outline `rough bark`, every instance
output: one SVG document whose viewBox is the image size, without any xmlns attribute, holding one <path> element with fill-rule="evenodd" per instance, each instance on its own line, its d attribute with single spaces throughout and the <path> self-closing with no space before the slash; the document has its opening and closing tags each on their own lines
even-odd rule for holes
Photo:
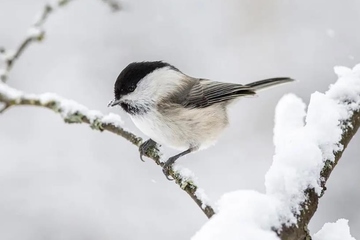
<svg viewBox="0 0 360 240">
<path fill-rule="evenodd" d="M 323 193 L 320 197 L 315 193 L 314 189 L 307 189 L 306 192 L 308 197 L 306 201 L 302 205 L 302 211 L 298 219 L 297 226 L 294 225 L 290 227 L 284 226 L 283 227 L 279 235 L 282 240 L 307 240 L 311 239 L 311 237 L 307 227 L 310 221 L 317 209 L 319 202 L 319 200 L 323 195 L 326 188 L 326 183 L 330 176 L 333 170 L 341 158 L 342 155 L 352 138 L 356 133 L 360 126 L 360 111 L 356 111 L 348 121 L 342 123 L 344 131 L 342 138 L 340 142 L 343 146 L 342 150 L 335 153 L 335 161 L 327 161 L 321 173 L 321 185 L 324 189 Z"/>
</svg>

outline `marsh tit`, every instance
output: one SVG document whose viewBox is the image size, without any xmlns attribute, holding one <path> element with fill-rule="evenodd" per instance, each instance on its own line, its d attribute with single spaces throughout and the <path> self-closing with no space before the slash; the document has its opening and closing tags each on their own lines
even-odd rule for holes
<svg viewBox="0 0 360 240">
<path fill-rule="evenodd" d="M 114 93 L 115 97 L 108 106 L 120 105 L 124 111 L 128 113 L 136 126 L 146 135 L 150 138 L 139 147 L 141 161 L 148 149 L 153 147 L 158 143 L 181 151 L 180 153 L 169 158 L 163 166 L 163 172 L 168 179 L 170 166 L 180 157 L 213 145 L 220 134 L 228 124 L 227 106 L 235 100 L 241 97 L 254 96 L 258 91 L 281 84 L 293 81 L 293 79 L 285 77 L 271 78 L 246 84 L 226 83 L 188 76 L 175 67 L 165 62 L 159 61 L 152 62 L 133 62 L 121 71 L 114 85 Z"/>
</svg>

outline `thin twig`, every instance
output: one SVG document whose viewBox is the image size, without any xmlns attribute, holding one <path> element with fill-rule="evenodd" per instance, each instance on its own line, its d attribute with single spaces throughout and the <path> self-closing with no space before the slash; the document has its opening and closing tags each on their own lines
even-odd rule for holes
<svg viewBox="0 0 360 240">
<path fill-rule="evenodd" d="M 1 114 L 5 111 L 10 107 L 9 105 L 5 103 L 4 105 L 0 110 L 0 114 Z"/>
<path fill-rule="evenodd" d="M 43 26 L 53 11 L 54 11 L 58 8 L 63 7 L 67 5 L 74 0 L 58 0 L 53 4 L 48 4 L 50 3 L 45 4 L 42 10 L 36 18 L 34 22 L 28 31 L 28 33 L 21 43 L 20 43 L 18 48 L 14 51 L 8 51 L 4 48 L 0 46 L 0 52 L 3 56 L 5 65 L 4 69 L 0 69 L 0 79 L 2 82 L 6 82 L 8 78 L 8 74 L 13 67 L 14 63 L 24 52 L 33 42 L 37 42 L 42 41 L 45 35 L 45 31 Z M 121 9 L 120 3 L 115 0 L 101 0 L 105 3 L 114 11 L 117 11 Z"/>
<path fill-rule="evenodd" d="M 113 11 L 117 11 L 121 10 L 121 6 L 119 2 L 116 0 L 101 0 L 105 3 L 109 5 L 112 10 Z"/>
<path fill-rule="evenodd" d="M 25 94 L 17 90 L 10 87 L 4 83 L 0 83 L 0 102 L 4 103 L 7 107 L 7 108 L 15 106 L 35 106 L 47 108 L 57 113 L 59 113 L 66 123 L 84 123 L 89 124 L 92 129 L 111 132 L 124 138 L 133 144 L 139 147 L 143 141 L 141 138 L 126 130 L 121 127 L 121 121 L 117 115 L 104 115 L 97 111 L 87 109 L 86 107 L 75 102 L 74 101 L 65 99 L 54 94 L 42 94 L 38 95 L 32 94 Z M 196 193 L 199 187 L 190 179 L 183 176 L 171 168 L 170 175 L 181 188 L 192 198 L 209 219 L 215 213 L 212 207 L 199 198 Z M 160 159 L 160 153 L 157 147 L 151 149 L 147 152 L 146 156 L 152 159 L 158 166 L 163 166 L 164 164 Z"/>
<path fill-rule="evenodd" d="M 29 31 L 27 35 L 20 44 L 18 48 L 12 53 L 14 54 L 8 54 L 8 51 L 4 50 L 3 49 L 3 53 L 5 56 L 5 66 L 4 73 L 1 78 L 3 82 L 6 82 L 8 73 L 12 68 L 14 64 L 14 63 L 23 53 L 30 44 L 36 41 L 40 41 L 43 39 L 45 32 L 42 27 L 48 18 L 50 14 L 54 10 L 54 6 L 47 4 L 46 3 L 41 12 L 29 30 Z M 58 4 L 60 6 L 64 6 L 69 2 L 72 0 L 68 0 L 66 1 L 59 1 Z"/>
</svg>

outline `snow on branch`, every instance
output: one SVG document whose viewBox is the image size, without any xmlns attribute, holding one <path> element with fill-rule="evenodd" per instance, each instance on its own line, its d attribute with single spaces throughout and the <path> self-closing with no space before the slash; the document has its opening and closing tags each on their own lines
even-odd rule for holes
<svg viewBox="0 0 360 240">
<path fill-rule="evenodd" d="M 18 90 L 12 88 L 5 84 L 9 72 L 12 68 L 14 63 L 32 42 L 42 40 L 44 36 L 44 31 L 43 26 L 46 21 L 52 12 L 57 9 L 66 5 L 75 0 L 56 0 L 52 3 L 46 4 L 40 13 L 36 18 L 26 37 L 15 51 L 10 51 L 0 47 L 0 55 L 6 66 L 0 70 L 0 113 L 2 113 L 12 106 L 35 106 L 47 108 L 57 113 L 59 113 L 66 123 L 82 123 L 89 124 L 92 129 L 103 131 L 108 131 L 121 136 L 135 145 L 140 146 L 142 142 L 141 138 L 126 130 L 121 127 L 122 121 L 118 115 L 112 114 L 104 115 L 98 111 L 90 110 L 86 107 L 71 100 L 65 99 L 55 94 L 47 93 L 38 95 L 32 94 L 26 94 Z M 176 170 L 171 169 L 170 174 L 178 185 L 192 198 L 209 219 L 215 213 L 212 207 L 210 206 L 209 201 L 203 190 L 197 186 L 194 175 L 187 169 L 176 166 Z M 157 146 L 147 152 L 146 156 L 154 160 L 156 164 L 162 167 L 164 163 L 161 160 L 161 155 Z M 120 10 L 122 5 L 116 0 L 101 0 L 106 4 L 114 11 Z"/>
<path fill-rule="evenodd" d="M 41 41 L 44 36 L 44 31 L 43 26 L 51 13 L 58 8 L 66 5 L 75 0 L 56 0 L 51 4 L 46 4 L 41 12 L 36 18 L 26 37 L 20 45 L 18 49 L 14 51 L 9 51 L 0 47 L 0 54 L 5 64 L 5 68 L 0 70 L 0 113 L 2 113 L 12 106 L 35 106 L 47 108 L 57 113 L 59 113 L 66 123 L 82 123 L 89 124 L 92 129 L 103 131 L 108 131 L 121 136 L 135 145 L 140 146 L 142 142 L 141 138 L 126 130 L 121 127 L 122 121 L 118 115 L 112 114 L 104 115 L 98 111 L 90 110 L 86 107 L 71 100 L 65 99 L 55 94 L 47 93 L 38 95 L 32 94 L 26 94 L 18 90 L 12 88 L 5 84 L 9 72 L 12 68 L 15 60 L 19 58 L 26 48 L 34 41 Z M 209 219 L 215 213 L 212 207 L 210 206 L 209 201 L 203 190 L 197 186 L 194 175 L 187 169 L 176 166 L 176 170 L 171 169 L 170 174 L 178 185 L 192 198 Z M 147 152 L 146 156 L 154 160 L 157 165 L 163 166 L 164 164 L 161 160 L 161 155 L 157 146 Z M 114 11 L 120 10 L 122 5 L 116 0 L 101 0 L 106 4 Z"/>
<path fill-rule="evenodd" d="M 143 140 L 132 133 L 122 128 L 123 123 L 120 116 L 111 113 L 107 115 L 103 115 L 100 111 L 90 110 L 86 107 L 72 100 L 69 100 L 52 93 L 46 93 L 37 95 L 33 94 L 27 94 L 10 87 L 6 84 L 0 82 L 0 103 L 2 103 L 3 107 L 0 106 L 0 113 L 14 106 L 34 106 L 47 108 L 57 113 L 59 113 L 66 123 L 82 123 L 89 124 L 91 128 L 95 130 L 112 132 L 124 138 L 133 144 L 139 147 Z M 175 169 L 170 171 L 170 175 L 174 178 L 175 182 L 191 197 L 206 215 L 209 219 L 214 213 L 214 211 L 210 205 L 208 200 L 202 189 L 197 186 L 193 174 L 188 170 L 177 166 Z M 163 166 L 163 162 L 157 146 L 147 152 L 146 156 L 154 160 L 157 165 Z"/>
<path fill-rule="evenodd" d="M 191 239 L 198 240 L 225 239 L 229 240 L 236 239 L 270 239 L 303 240 L 311 239 L 307 226 L 317 208 L 319 198 L 324 194 L 326 182 L 348 144 L 360 125 L 360 64 L 351 69 L 340 67 L 335 68 L 338 79 L 325 94 L 316 92 L 312 95 L 307 111 L 303 101 L 291 93 L 280 100 L 276 109 L 274 135 L 275 153 L 272 165 L 265 177 L 266 194 L 250 191 L 241 190 L 225 194 L 218 203 L 220 211 Z M 347 235 L 342 239 L 350 239 Z"/>
<path fill-rule="evenodd" d="M 51 3 L 45 4 L 42 10 L 36 17 L 32 25 L 28 30 L 27 34 L 16 50 L 8 50 L 3 47 L 0 47 L 0 60 L 3 60 L 4 66 L 0 70 L 0 79 L 2 82 L 6 82 L 8 77 L 9 72 L 12 68 L 14 63 L 22 54 L 31 43 L 40 41 L 44 38 L 45 34 L 44 25 L 50 14 L 59 8 L 65 6 L 75 0 L 56 0 Z M 118 11 L 121 8 L 119 2 L 116 0 L 101 0 L 105 3 L 114 11 Z"/>
<path fill-rule="evenodd" d="M 314 233 L 313 240 L 357 240 L 350 235 L 350 229 L 348 225 L 348 220 L 343 219 L 339 219 L 337 222 L 333 223 L 326 223 L 320 231 L 315 234 Z"/>
</svg>

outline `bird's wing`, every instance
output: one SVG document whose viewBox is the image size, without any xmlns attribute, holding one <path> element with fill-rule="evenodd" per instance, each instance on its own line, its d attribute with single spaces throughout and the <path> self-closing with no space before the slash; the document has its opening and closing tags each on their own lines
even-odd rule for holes
<svg viewBox="0 0 360 240">
<path fill-rule="evenodd" d="M 222 102 L 231 100 L 238 97 L 243 96 L 255 95 L 254 91 L 251 87 L 238 84 L 218 82 L 205 79 L 197 79 L 194 83 L 191 88 L 189 88 L 186 95 L 183 95 L 181 103 L 184 107 L 191 108 L 204 108 L 214 104 Z"/>
</svg>

